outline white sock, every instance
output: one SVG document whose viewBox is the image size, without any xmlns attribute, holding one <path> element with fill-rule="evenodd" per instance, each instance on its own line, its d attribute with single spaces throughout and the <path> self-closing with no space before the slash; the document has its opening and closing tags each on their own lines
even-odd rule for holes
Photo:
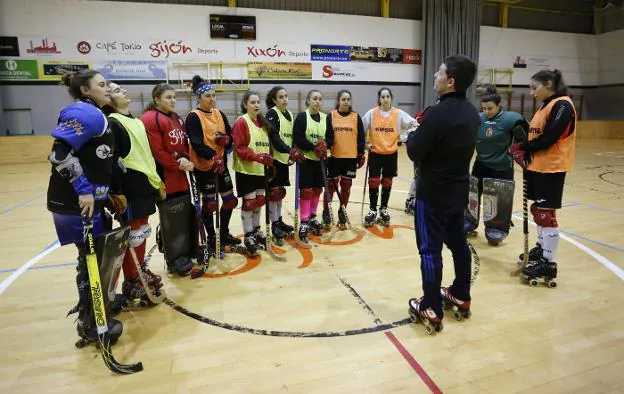
<svg viewBox="0 0 624 394">
<path fill-rule="evenodd" d="M 270 211 L 270 219 L 272 223 L 277 221 L 279 219 L 280 215 L 280 209 L 281 201 L 272 201 L 269 203 Z"/>
<path fill-rule="evenodd" d="M 556 254 L 560 237 L 558 227 L 546 227 L 542 229 L 543 239 L 542 243 L 543 251 L 543 255 L 546 260 L 550 262 L 556 262 Z"/>
<path fill-rule="evenodd" d="M 253 231 L 252 218 L 254 212 L 252 211 L 246 211 L 242 210 L 241 213 L 242 222 L 243 230 L 245 234 L 250 232 Z"/>
<path fill-rule="evenodd" d="M 261 208 L 257 208 L 253 211 L 252 220 L 252 224 L 254 229 L 260 226 L 260 222 Z"/>
<path fill-rule="evenodd" d="M 537 244 L 538 244 L 543 247 L 543 227 L 538 225 L 537 226 Z"/>
</svg>

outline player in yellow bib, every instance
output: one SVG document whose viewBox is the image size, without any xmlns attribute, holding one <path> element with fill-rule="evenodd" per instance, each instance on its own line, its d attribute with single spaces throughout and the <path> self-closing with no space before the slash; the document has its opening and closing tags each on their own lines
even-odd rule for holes
<svg viewBox="0 0 624 394">
<path fill-rule="evenodd" d="M 146 130 L 142 121 L 131 114 L 129 108 L 131 101 L 126 90 L 117 84 L 109 82 L 108 85 L 111 89 L 111 106 L 109 110 L 109 123 L 115 138 L 115 146 L 114 155 L 119 158 L 120 165 L 114 167 L 114 174 L 113 201 L 127 200 L 125 208 L 116 203 L 116 212 L 131 229 L 128 240 L 129 247 L 133 248 L 139 263 L 150 287 L 149 291 L 153 293 L 162 287 L 161 276 L 155 274 L 147 268 L 144 258 L 147 238 L 151 235 L 152 229 L 148 221 L 150 215 L 156 213 L 156 201 L 165 198 L 166 194 L 164 184 L 157 172 L 155 161 L 152 154 Z M 129 249 L 125 255 L 122 267 L 124 275 L 124 281 L 122 285 L 122 293 L 129 300 L 147 298 L 146 291 L 141 283 L 133 257 Z"/>
<path fill-rule="evenodd" d="M 529 253 L 530 264 L 522 271 L 526 278 L 542 278 L 549 282 L 557 276 L 556 254 L 560 236 L 556 214 L 556 210 L 561 208 L 565 177 L 572 169 L 575 157 L 576 119 L 576 111 L 574 105 L 567 92 L 567 87 L 559 70 L 542 70 L 533 75 L 530 82 L 531 92 L 535 99 L 544 102 L 530 122 L 530 129 L 527 142 L 513 144 L 510 151 L 516 162 L 526 168 L 527 198 L 534 201 L 530 209 L 537 227 L 537 244 Z"/>
<path fill-rule="evenodd" d="M 269 198 L 270 218 L 272 225 L 271 229 L 275 244 L 283 245 L 283 239 L 293 233 L 294 228 L 282 221 L 282 201 L 286 194 L 285 186 L 290 186 L 289 173 L 289 161 L 299 162 L 303 161 L 304 156 L 297 148 L 293 148 L 293 136 L 294 116 L 288 109 L 288 94 L 285 88 L 281 86 L 275 86 L 268 93 L 265 101 L 267 108 L 266 118 L 272 128 L 269 134 L 274 162 L 274 173 L 270 185 L 271 189 Z"/>
</svg>

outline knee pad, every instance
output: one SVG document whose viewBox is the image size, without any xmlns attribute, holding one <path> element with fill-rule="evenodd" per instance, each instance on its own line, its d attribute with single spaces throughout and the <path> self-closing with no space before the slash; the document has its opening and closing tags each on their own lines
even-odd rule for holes
<svg viewBox="0 0 624 394">
<path fill-rule="evenodd" d="M 311 188 L 303 188 L 305 189 L 301 189 L 300 194 L 301 199 L 306 200 L 310 199 L 312 198 L 314 194 L 314 190 Z"/>
<path fill-rule="evenodd" d="M 133 248 L 136 248 L 142 244 L 145 240 L 144 235 L 145 235 L 144 231 L 140 228 L 133 230 L 130 231 L 128 239 L 129 246 Z"/>
<path fill-rule="evenodd" d="M 536 212 L 538 208 L 535 203 L 532 203 L 530 206 L 530 212 L 533 216 L 534 217 L 536 216 Z"/>
<path fill-rule="evenodd" d="M 535 223 L 540 226 L 547 228 L 554 228 L 558 227 L 558 224 L 556 216 L 556 210 L 552 209 L 536 208 L 535 212 L 533 215 Z"/>
<path fill-rule="evenodd" d="M 150 224 L 149 223 L 141 226 L 140 229 L 143 233 L 143 239 L 146 239 L 150 237 L 152 232 L 152 228 Z"/>
<path fill-rule="evenodd" d="M 313 196 L 317 197 L 321 195 L 323 191 L 323 189 L 321 188 L 315 188 L 311 189 L 313 190 Z"/>
<path fill-rule="evenodd" d="M 270 197 L 270 201 L 280 201 L 285 198 L 286 193 L 286 189 L 282 187 L 278 187 L 280 188 L 272 188 L 271 190 Z"/>
<path fill-rule="evenodd" d="M 256 204 L 257 198 L 249 199 L 244 198 L 243 201 L 242 207 L 242 211 L 249 211 L 247 212 L 254 211 L 256 208 Z"/>
<path fill-rule="evenodd" d="M 381 183 L 381 177 L 370 177 L 368 180 L 369 188 L 374 189 L 380 188 L 379 187 Z"/>
<path fill-rule="evenodd" d="M 265 205 L 266 201 L 265 195 L 263 194 L 259 195 L 257 195 L 255 201 L 255 207 L 256 209 L 260 208 Z"/>
<path fill-rule="evenodd" d="M 349 191 L 352 185 L 352 178 L 342 177 L 340 181 L 340 186 L 343 191 Z"/>
<path fill-rule="evenodd" d="M 381 184 L 383 188 L 390 188 L 392 187 L 393 179 L 392 177 L 383 177 L 381 180 Z"/>
<path fill-rule="evenodd" d="M 238 203 L 238 199 L 232 194 L 226 194 L 228 195 L 222 196 L 223 203 L 222 201 L 222 208 L 228 210 L 232 210 L 237 207 Z"/>
</svg>

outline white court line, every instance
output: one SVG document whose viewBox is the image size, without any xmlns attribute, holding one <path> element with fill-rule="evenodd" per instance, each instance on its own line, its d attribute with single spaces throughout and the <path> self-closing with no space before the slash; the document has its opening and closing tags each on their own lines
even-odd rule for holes
<svg viewBox="0 0 624 394">
<path fill-rule="evenodd" d="M 583 251 L 595 259 L 621 279 L 624 282 L 624 270 L 623 270 L 608 259 L 592 249 L 579 242 L 564 234 L 560 232 L 560 237 Z M 523 220 L 522 217 L 516 215 L 512 215 L 515 219 Z M 534 222 L 529 220 L 528 223 L 537 226 Z"/>
<path fill-rule="evenodd" d="M 0 295 L 20 276 L 32 266 L 48 255 L 59 247 L 60 247 L 60 243 L 57 239 L 55 242 L 51 244 L 45 249 L 36 256 L 27 262 L 17 270 L 12 273 L 7 279 L 0 283 Z"/>
</svg>

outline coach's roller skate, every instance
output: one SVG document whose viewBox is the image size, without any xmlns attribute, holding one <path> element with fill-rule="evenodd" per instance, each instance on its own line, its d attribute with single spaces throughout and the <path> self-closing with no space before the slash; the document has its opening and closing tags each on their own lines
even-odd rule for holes
<svg viewBox="0 0 624 394">
<path fill-rule="evenodd" d="M 448 287 L 444 288 L 441 288 L 442 305 L 445 310 L 453 310 L 454 313 L 453 316 L 455 320 L 460 321 L 470 318 L 471 314 L 470 308 L 471 304 L 471 301 L 463 301 L 453 296 L 450 292 Z"/>
<path fill-rule="evenodd" d="M 415 213 L 415 207 L 416 199 L 413 197 L 409 197 L 411 198 L 406 199 L 405 203 L 405 207 L 404 212 L 410 215 L 414 215 Z"/>
<path fill-rule="evenodd" d="M 390 223 L 391 217 L 386 207 L 382 207 L 379 212 L 379 216 L 378 220 L 377 220 L 379 224 L 386 227 L 390 225 Z"/>
<path fill-rule="evenodd" d="M 543 256 L 543 250 L 541 246 L 541 245 L 536 243 L 536 246 L 532 248 L 529 252 L 528 263 L 531 264 L 538 262 Z M 520 265 L 522 264 L 524 257 L 524 253 L 522 253 L 518 256 L 518 260 L 517 264 Z"/>
<path fill-rule="evenodd" d="M 425 327 L 425 332 L 429 335 L 433 335 L 443 330 L 443 326 L 442 319 L 429 307 L 421 311 L 420 309 L 422 298 L 419 299 L 413 298 L 409 300 L 409 307 L 408 311 L 411 319 L 413 323 L 417 324 L 421 324 Z"/>
<path fill-rule="evenodd" d="M 323 227 L 319 221 L 317 220 L 316 215 L 313 215 L 308 222 L 309 231 L 310 231 L 315 235 L 319 236 L 322 235 L 322 231 Z"/>
<path fill-rule="evenodd" d="M 246 249 L 247 253 L 249 257 L 254 257 L 258 255 L 258 250 L 260 249 L 253 232 L 250 232 L 245 234 L 243 243 Z"/>
<path fill-rule="evenodd" d="M 347 219 L 342 207 L 338 210 L 338 221 L 337 225 L 339 229 L 344 230 L 347 228 Z"/>
<path fill-rule="evenodd" d="M 557 266 L 556 262 L 551 262 L 542 257 L 537 262 L 528 265 L 523 269 L 522 274 L 523 278 L 527 280 L 530 286 L 535 287 L 541 282 L 545 283 L 550 288 L 555 288 L 557 285 L 556 279 L 557 275 Z"/>
<path fill-rule="evenodd" d="M 377 211 L 375 210 L 370 210 L 368 214 L 365 216 L 364 221 L 364 225 L 367 227 L 369 227 L 374 226 L 377 220 Z"/>
<path fill-rule="evenodd" d="M 286 238 L 294 238 L 294 227 L 283 222 L 282 217 L 283 216 L 280 216 L 277 222 L 278 223 L 280 228 L 284 234 Z"/>
<path fill-rule="evenodd" d="M 286 238 L 286 233 L 283 232 L 280 225 L 278 221 L 276 221 L 271 224 L 271 232 L 273 243 L 278 246 L 283 246 L 284 242 L 284 238 Z"/>
</svg>

